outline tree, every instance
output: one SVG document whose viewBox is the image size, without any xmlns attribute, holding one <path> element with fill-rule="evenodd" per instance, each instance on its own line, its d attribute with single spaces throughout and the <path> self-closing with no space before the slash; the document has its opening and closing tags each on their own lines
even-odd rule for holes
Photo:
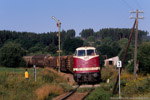
<svg viewBox="0 0 150 100">
<path fill-rule="evenodd" d="M 138 54 L 139 68 L 140 72 L 145 73 L 143 74 L 150 73 L 150 42 L 146 42 L 142 44 L 139 48 Z"/>
<path fill-rule="evenodd" d="M 37 52 L 42 51 L 44 47 L 43 46 L 41 43 L 37 43 L 36 45 L 32 47 L 28 50 L 30 52 L 28 53 L 33 53 Z"/>
<path fill-rule="evenodd" d="M 107 37 L 103 39 L 101 43 L 103 46 L 103 44 L 107 45 L 111 45 L 113 41 L 112 40 L 110 37 Z"/>
<path fill-rule="evenodd" d="M 24 49 L 23 48 L 22 49 L 20 45 L 15 43 L 10 43 L 10 42 L 6 44 L 0 49 L 0 63 L 2 66 L 11 67 L 19 67 L 21 63 L 22 64 L 25 64 L 23 58 L 22 58 L 26 53 Z"/>
<path fill-rule="evenodd" d="M 97 49 L 98 53 L 101 55 L 107 55 L 108 59 L 109 58 L 116 56 L 117 55 L 114 55 L 112 51 L 112 47 L 108 45 L 103 44 L 103 45 L 98 46 Z"/>
<path fill-rule="evenodd" d="M 49 52 L 47 53 L 55 54 L 57 50 L 56 48 L 57 48 L 53 43 L 51 44 L 50 45 L 45 47 L 44 51 Z"/>
<path fill-rule="evenodd" d="M 95 42 L 96 41 L 94 36 L 89 36 L 84 42 L 84 46 L 94 46 Z"/>
<path fill-rule="evenodd" d="M 115 41 L 114 43 L 110 37 L 108 37 L 104 39 L 100 42 L 102 43 L 97 47 L 98 52 L 103 55 L 107 55 L 108 59 L 109 58 L 116 56 L 117 56 L 120 51 L 120 47 L 118 43 Z"/>
<path fill-rule="evenodd" d="M 118 41 L 119 45 L 121 49 L 118 55 L 120 59 L 121 60 L 122 60 L 125 53 L 126 47 L 127 47 L 128 39 L 126 38 L 122 38 L 122 39 Z M 127 65 L 129 60 L 133 59 L 133 53 L 134 55 L 133 50 L 134 50 L 132 46 L 129 46 L 127 54 L 125 59 L 124 64 Z"/>
<path fill-rule="evenodd" d="M 83 39 L 85 39 L 90 36 L 93 36 L 94 34 L 94 33 L 93 29 L 89 28 L 91 29 L 83 29 L 81 33 L 80 34 Z"/>
<path fill-rule="evenodd" d="M 73 29 L 69 29 L 71 30 L 67 30 L 67 33 L 66 38 L 75 38 L 75 30 Z"/>
<path fill-rule="evenodd" d="M 63 44 L 63 48 L 62 46 L 64 52 L 67 54 L 71 54 L 74 53 L 76 48 L 79 47 L 83 46 L 83 40 L 82 40 L 79 38 L 75 38 L 71 39 L 69 38 L 65 40 Z"/>
</svg>

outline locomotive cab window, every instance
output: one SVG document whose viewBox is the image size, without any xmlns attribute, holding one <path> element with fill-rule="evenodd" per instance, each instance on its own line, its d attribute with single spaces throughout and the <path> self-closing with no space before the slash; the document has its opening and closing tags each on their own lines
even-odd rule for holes
<svg viewBox="0 0 150 100">
<path fill-rule="evenodd" d="M 77 52 L 76 50 L 74 55 L 77 56 Z"/>
<path fill-rule="evenodd" d="M 87 56 L 94 56 L 95 55 L 94 50 L 95 49 L 90 49 L 88 50 L 87 51 Z"/>
<path fill-rule="evenodd" d="M 85 50 L 78 50 L 78 56 L 85 56 Z"/>
<path fill-rule="evenodd" d="M 95 52 L 97 56 L 98 54 L 98 53 L 96 49 Z"/>
</svg>

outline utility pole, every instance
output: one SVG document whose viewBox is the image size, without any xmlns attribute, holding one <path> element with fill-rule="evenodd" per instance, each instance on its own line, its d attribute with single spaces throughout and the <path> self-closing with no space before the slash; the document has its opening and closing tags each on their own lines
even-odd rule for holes
<svg viewBox="0 0 150 100">
<path fill-rule="evenodd" d="M 145 13 L 143 11 L 139 11 L 138 8 L 136 11 L 132 11 L 129 13 L 136 13 L 136 18 L 133 19 L 136 19 L 136 30 L 135 39 L 135 43 L 134 56 L 134 69 L 133 78 L 136 79 L 137 65 L 137 51 L 138 37 L 138 19 L 143 19 L 144 17 L 143 16 L 139 17 L 138 14 L 141 13 Z M 134 17 L 129 17 L 132 18 Z"/>
<path fill-rule="evenodd" d="M 134 30 L 136 22 L 136 19 L 135 21 L 132 28 L 129 38 L 128 42 L 124 55 L 122 59 L 122 66 L 124 66 L 124 63 L 128 50 L 131 40 Z M 117 93 L 116 92 L 116 90 L 119 78 L 119 76 L 118 74 L 116 81 L 116 82 L 113 89 L 113 94 Z M 121 73 L 123 67 L 121 67 L 120 72 Z"/>
<path fill-rule="evenodd" d="M 59 53 L 58 66 L 58 70 L 60 73 L 60 52 L 62 52 L 60 49 L 60 32 L 61 22 L 58 20 L 53 16 L 52 15 L 52 19 L 53 19 L 57 22 L 58 32 L 57 37 L 58 35 L 58 46 L 59 50 L 57 52 Z"/>
</svg>

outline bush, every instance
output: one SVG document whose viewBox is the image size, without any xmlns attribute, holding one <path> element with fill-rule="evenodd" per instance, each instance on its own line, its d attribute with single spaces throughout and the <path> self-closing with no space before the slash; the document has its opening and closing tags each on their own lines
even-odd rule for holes
<svg viewBox="0 0 150 100">
<path fill-rule="evenodd" d="M 126 67 L 126 68 L 129 73 L 133 73 L 134 69 L 134 62 L 132 60 Z"/>
<path fill-rule="evenodd" d="M 139 66 L 139 71 L 144 74 L 150 73 L 150 42 L 145 42 L 147 43 L 144 43 L 140 46 L 138 54 Z"/>
<path fill-rule="evenodd" d="M 107 81 L 107 79 L 113 78 L 117 78 L 116 77 L 118 73 L 119 72 L 115 69 L 114 69 L 110 66 L 104 66 L 106 67 L 102 68 L 101 75 L 102 81 Z"/>
<path fill-rule="evenodd" d="M 22 57 L 26 54 L 25 50 L 22 48 L 21 47 L 19 44 L 13 43 L 8 43 L 4 45 L 0 50 L 0 63 L 2 66 L 11 67 L 19 67 L 20 64 L 24 64 L 22 63 L 24 62 Z"/>
<path fill-rule="evenodd" d="M 88 96 L 86 100 L 110 100 L 110 93 L 104 90 L 103 88 L 99 87 L 97 88 Z"/>
<path fill-rule="evenodd" d="M 138 80 L 133 80 L 126 83 L 126 86 L 122 89 L 123 91 L 121 92 L 125 95 L 123 96 L 133 96 L 137 95 L 137 96 L 141 94 L 144 94 L 146 92 L 150 92 L 150 86 L 149 88 L 150 78 L 146 78 L 142 77 L 140 78 L 136 79 Z"/>
</svg>

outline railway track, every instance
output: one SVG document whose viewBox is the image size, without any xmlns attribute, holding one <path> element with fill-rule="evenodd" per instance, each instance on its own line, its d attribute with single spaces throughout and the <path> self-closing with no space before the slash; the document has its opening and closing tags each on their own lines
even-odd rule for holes
<svg viewBox="0 0 150 100">
<path fill-rule="evenodd" d="M 87 93 L 83 93 L 83 95 L 80 95 L 80 99 L 79 96 L 76 92 L 80 86 L 81 85 L 78 86 L 71 92 L 67 95 L 61 99 L 59 100 L 85 100 L 85 98 L 87 98 L 90 94 L 90 92 L 91 94 L 94 89 L 94 85 Z"/>
<path fill-rule="evenodd" d="M 76 88 L 66 96 L 61 99 L 62 100 L 67 100 L 70 96 L 74 94 L 80 86 L 79 84 L 77 87 L 78 88 Z"/>
<path fill-rule="evenodd" d="M 91 93 L 92 93 L 95 88 L 93 86 L 93 88 L 89 90 L 89 92 L 80 100 L 85 100 L 85 98 L 87 98 L 90 94 Z"/>
</svg>

